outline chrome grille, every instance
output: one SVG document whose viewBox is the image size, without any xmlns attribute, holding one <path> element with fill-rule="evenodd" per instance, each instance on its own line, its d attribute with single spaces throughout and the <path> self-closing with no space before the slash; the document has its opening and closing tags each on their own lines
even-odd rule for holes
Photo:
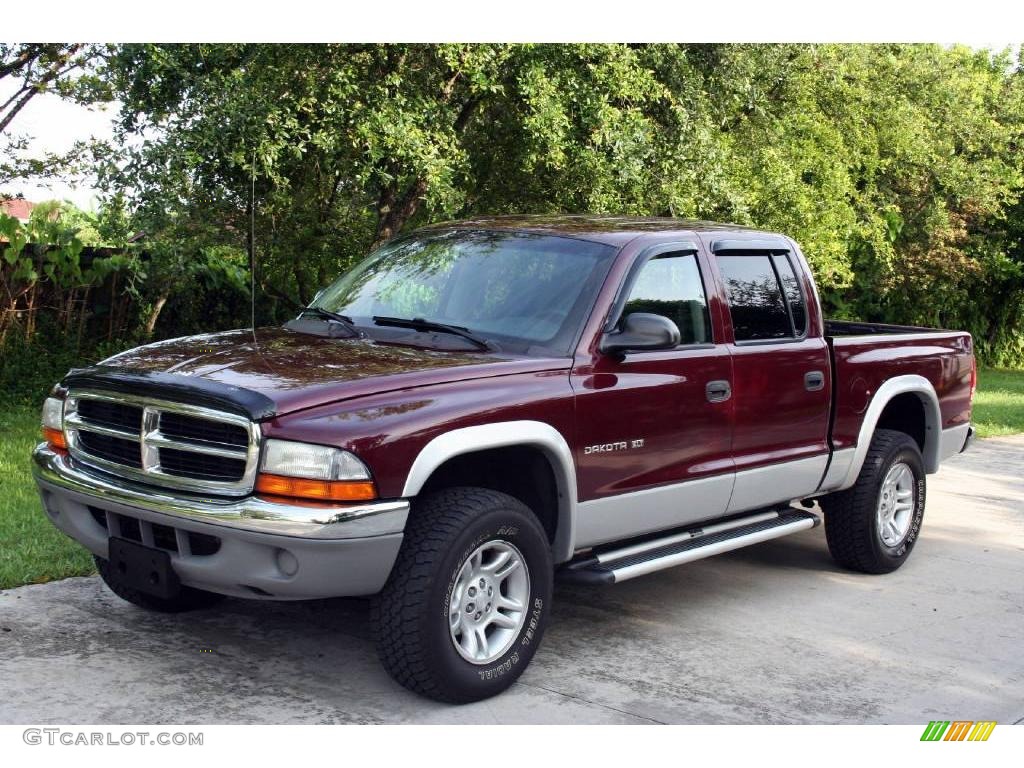
<svg viewBox="0 0 1024 768">
<path fill-rule="evenodd" d="M 237 424 L 200 418 L 180 413 L 166 411 L 161 414 L 160 427 L 162 434 L 173 439 L 178 438 L 245 447 L 248 443 L 248 434 L 246 428 Z"/>
<path fill-rule="evenodd" d="M 72 390 L 65 400 L 64 429 L 70 452 L 76 459 L 108 472 L 166 487 L 236 496 L 245 495 L 252 490 L 258 462 L 260 440 L 259 427 L 243 416 L 193 405 L 137 396 L 87 390 Z"/>
<path fill-rule="evenodd" d="M 120 439 L 109 435 L 87 430 L 78 430 L 77 438 L 80 449 L 93 456 L 112 462 L 136 468 L 142 470 L 142 450 L 138 441 Z"/>
</svg>

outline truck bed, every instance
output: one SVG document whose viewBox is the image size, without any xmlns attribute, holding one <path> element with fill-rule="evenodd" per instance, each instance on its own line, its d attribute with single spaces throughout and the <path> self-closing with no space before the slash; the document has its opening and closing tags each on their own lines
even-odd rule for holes
<svg viewBox="0 0 1024 768">
<path fill-rule="evenodd" d="M 824 324 L 825 338 L 832 352 L 834 392 L 834 405 L 830 438 L 834 451 L 856 446 L 864 414 L 874 395 L 886 380 L 903 375 L 923 376 L 932 384 L 939 402 L 940 422 L 935 427 L 945 430 L 970 423 L 971 395 L 973 371 L 973 348 L 971 335 L 965 332 L 853 321 L 826 320 Z"/>
</svg>

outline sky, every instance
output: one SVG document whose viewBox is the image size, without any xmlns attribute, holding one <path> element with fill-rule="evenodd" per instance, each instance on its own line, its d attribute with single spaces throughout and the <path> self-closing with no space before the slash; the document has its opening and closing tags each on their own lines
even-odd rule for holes
<svg viewBox="0 0 1024 768">
<path fill-rule="evenodd" d="M 64 100 L 51 92 L 36 95 L 15 118 L 8 129 L 14 133 L 31 137 L 28 153 L 31 157 L 50 152 L 65 152 L 78 140 L 86 140 L 91 136 L 101 139 L 110 139 L 113 133 L 112 123 L 117 114 L 117 104 L 112 104 L 96 109 L 90 109 Z M 88 210 L 96 207 L 95 177 L 88 177 L 76 186 L 50 181 L 40 183 L 18 181 L 0 185 L 0 193 L 15 195 L 21 193 L 28 200 L 36 202 L 52 199 L 70 200 L 79 207 Z M 10 94 L 0 91 L 0 104 Z"/>
</svg>

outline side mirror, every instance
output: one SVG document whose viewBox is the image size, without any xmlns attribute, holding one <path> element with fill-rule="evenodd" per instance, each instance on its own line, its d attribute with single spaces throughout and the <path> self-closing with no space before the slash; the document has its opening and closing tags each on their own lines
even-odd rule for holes
<svg viewBox="0 0 1024 768">
<path fill-rule="evenodd" d="M 668 349 L 674 348 L 680 343 L 681 335 L 677 325 L 667 317 L 648 313 L 633 313 L 626 316 L 622 322 L 621 329 L 603 335 L 600 345 L 600 351 L 605 354 L 624 353 L 630 351 Z"/>
</svg>

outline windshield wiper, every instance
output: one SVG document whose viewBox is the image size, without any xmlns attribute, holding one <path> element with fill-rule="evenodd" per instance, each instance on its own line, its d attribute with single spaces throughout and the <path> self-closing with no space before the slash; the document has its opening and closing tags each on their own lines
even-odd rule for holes
<svg viewBox="0 0 1024 768">
<path fill-rule="evenodd" d="M 333 320 L 342 324 L 356 336 L 362 335 L 355 323 L 348 316 L 332 312 L 321 307 L 314 306 L 302 307 L 299 314 L 314 313 L 326 319 Z"/>
<path fill-rule="evenodd" d="M 493 348 L 489 342 L 465 328 L 420 318 L 402 318 L 382 316 L 373 316 L 373 320 L 377 325 L 407 328 L 422 331 L 433 331 L 452 334 L 468 340 L 480 349 L 489 351 Z"/>
</svg>

